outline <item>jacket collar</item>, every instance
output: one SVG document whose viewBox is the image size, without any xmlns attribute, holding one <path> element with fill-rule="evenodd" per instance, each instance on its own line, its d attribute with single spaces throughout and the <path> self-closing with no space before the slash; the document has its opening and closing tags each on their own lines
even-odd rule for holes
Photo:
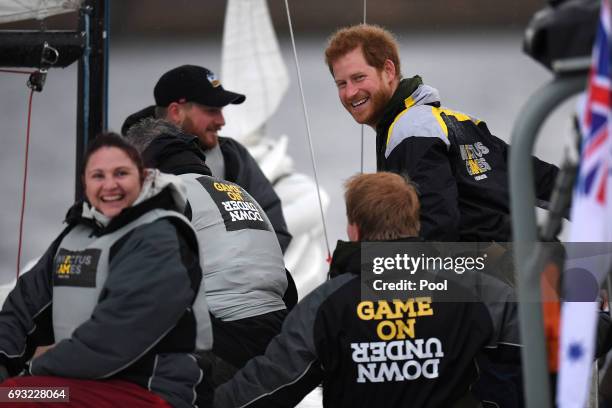
<svg viewBox="0 0 612 408">
<path fill-rule="evenodd" d="M 424 84 L 420 76 L 417 75 L 413 77 L 401 80 L 396 90 L 387 104 L 382 114 L 377 126 L 377 133 L 382 132 L 386 133 L 390 124 L 400 112 L 413 106 L 422 105 L 429 105 L 440 106 L 440 98 L 438 90 L 430 86 Z"/>
<path fill-rule="evenodd" d="M 440 101 L 439 92 L 434 88 L 424 84 L 420 76 L 417 75 L 411 78 L 402 79 L 397 88 L 384 109 L 380 119 L 376 127 L 376 143 L 377 165 L 378 170 L 383 170 L 384 155 L 388 138 L 388 133 L 390 126 L 400 112 L 415 106 L 428 104 L 438 107 L 440 106 Z"/>
<path fill-rule="evenodd" d="M 332 256 L 329 274 L 330 278 L 333 278 L 344 273 L 351 273 L 360 276 L 362 267 L 361 250 L 361 246 L 362 242 L 358 241 L 345 241 L 339 240 Z M 373 242 L 386 242 L 390 243 L 413 242 L 425 242 L 421 237 L 406 237 L 393 240 L 377 241 L 370 241 Z"/>
<path fill-rule="evenodd" d="M 386 130 L 389 124 L 401 110 L 405 109 L 404 100 L 410 97 L 412 94 L 423 82 L 420 76 L 417 75 L 411 78 L 406 78 L 401 80 L 397 88 L 385 107 L 377 126 L 377 133 Z"/>
<path fill-rule="evenodd" d="M 206 164 L 206 156 L 201 148 L 197 137 L 189 134 L 182 133 L 175 135 L 163 134 L 152 140 L 142 153 L 143 159 L 148 167 L 157 168 L 162 168 L 176 156 L 181 155 L 182 160 L 189 159 L 190 163 L 185 163 L 185 166 L 195 167 L 197 164 L 201 171 Z M 183 170 L 171 168 L 172 171 L 164 170 L 173 174 L 177 174 L 174 170 Z M 183 174 L 190 171 L 180 171 L 178 174 Z M 211 175 L 209 170 L 206 175 Z"/>
</svg>

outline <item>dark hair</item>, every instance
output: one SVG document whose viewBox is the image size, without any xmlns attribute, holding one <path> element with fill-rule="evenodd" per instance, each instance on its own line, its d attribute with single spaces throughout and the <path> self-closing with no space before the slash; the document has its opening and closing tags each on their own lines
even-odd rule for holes
<svg viewBox="0 0 612 408">
<path fill-rule="evenodd" d="M 371 174 L 360 174 L 352 177 L 345 184 L 345 198 L 348 222 L 357 225 L 360 231 L 361 240 L 386 240 L 412 236 L 418 236 L 420 228 L 419 214 L 421 209 L 416 189 L 411 181 L 397 174 L 386 172 L 379 172 Z"/>
<path fill-rule="evenodd" d="M 123 151 L 137 167 L 140 177 L 141 182 L 144 177 L 144 166 L 142 158 L 137 149 L 131 144 L 119 135 L 112 132 L 106 132 L 98 135 L 88 147 L 87 151 L 84 157 L 83 164 L 81 170 L 81 176 L 84 176 L 88 162 L 92 155 L 100 149 L 106 147 L 114 147 Z"/>
<path fill-rule="evenodd" d="M 401 78 L 401 71 L 397 40 L 394 37 L 389 31 L 377 25 L 361 24 L 343 28 L 338 30 L 329 38 L 327 47 L 325 51 L 325 61 L 333 76 L 333 70 L 332 66 L 335 61 L 357 48 L 361 49 L 367 63 L 379 71 L 383 69 L 385 61 L 388 59 L 395 65 L 397 78 Z"/>
</svg>

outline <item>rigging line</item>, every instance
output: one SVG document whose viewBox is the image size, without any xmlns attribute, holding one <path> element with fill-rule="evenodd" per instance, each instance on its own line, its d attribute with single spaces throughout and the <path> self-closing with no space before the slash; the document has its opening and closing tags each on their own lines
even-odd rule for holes
<svg viewBox="0 0 612 408">
<path fill-rule="evenodd" d="M 364 134 L 364 126 L 365 125 L 361 124 L 361 147 L 360 158 L 361 158 L 360 165 L 361 163 L 360 169 L 362 175 L 364 172 L 364 139 L 365 141 Z"/>
<path fill-rule="evenodd" d="M 90 91 L 90 56 L 91 52 L 90 35 L 90 15 L 91 9 L 86 7 L 84 11 L 85 39 L 85 47 L 83 53 L 83 131 L 83 149 L 87 149 L 87 144 L 90 125 L 89 124 Z M 79 152 L 80 154 L 84 152 Z"/>
<path fill-rule="evenodd" d="M 21 208 L 19 224 L 18 253 L 17 251 L 17 265 L 16 278 L 19 278 L 22 248 L 23 236 L 23 227 L 26 202 L 27 181 L 28 169 L 29 147 L 30 143 L 31 123 L 32 104 L 34 89 L 31 89 L 29 98 L 28 109 L 26 136 L 25 157 L 23 177 L 22 196 Z"/>
<path fill-rule="evenodd" d="M 108 112 L 109 90 L 109 64 L 110 52 L 109 48 L 110 38 L 110 0 L 105 0 L 104 19 L 104 35 L 103 33 L 104 43 L 103 45 L 104 49 L 104 93 L 104 97 L 103 116 L 104 120 L 103 125 L 103 131 L 108 131 Z"/>
<path fill-rule="evenodd" d="M 32 75 L 35 71 L 24 71 L 20 70 L 4 69 L 0 69 L 0 72 L 7 73 L 24 74 Z"/>
<path fill-rule="evenodd" d="M 331 259 L 331 254 L 327 231 L 320 189 L 320 185 L 316 165 L 309 121 L 308 116 L 304 93 L 300 69 L 291 18 L 288 0 L 285 0 L 285 3 L 292 46 L 297 74 L 304 116 L 306 124 L 307 138 L 309 145 L 309 149 L 315 182 L 317 189 L 317 195 L 325 240 L 328 258 L 327 258 L 329 262 Z"/>
<path fill-rule="evenodd" d="M 361 143 L 360 162 L 360 166 L 361 172 L 363 175 L 364 171 L 364 151 L 365 151 L 364 147 L 365 143 L 364 130 L 364 124 L 361 124 Z M 363 0 L 363 24 L 366 24 L 366 22 L 367 0 Z"/>
<path fill-rule="evenodd" d="M 366 20 L 367 4 L 367 0 L 364 0 L 363 3 L 363 24 L 366 24 Z"/>
</svg>

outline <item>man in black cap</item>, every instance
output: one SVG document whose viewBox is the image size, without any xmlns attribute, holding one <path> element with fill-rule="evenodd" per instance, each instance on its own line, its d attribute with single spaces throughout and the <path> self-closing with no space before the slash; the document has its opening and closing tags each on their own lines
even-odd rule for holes
<svg viewBox="0 0 612 408">
<path fill-rule="evenodd" d="M 206 163 L 214 176 L 233 182 L 241 186 L 259 202 L 273 226 L 284 253 L 291 240 L 282 211 L 280 199 L 254 159 L 240 143 L 233 139 L 219 136 L 218 132 L 225 124 L 222 109 L 229 104 L 240 104 L 246 99 L 245 95 L 225 90 L 213 72 L 203 67 L 192 65 L 182 65 L 167 72 L 160 77 L 154 89 L 155 106 L 150 106 L 129 116 L 122 126 L 122 134 L 126 133 L 130 126 L 147 117 L 154 117 L 164 119 L 182 128 L 185 133 L 197 136 L 206 156 Z"/>
</svg>

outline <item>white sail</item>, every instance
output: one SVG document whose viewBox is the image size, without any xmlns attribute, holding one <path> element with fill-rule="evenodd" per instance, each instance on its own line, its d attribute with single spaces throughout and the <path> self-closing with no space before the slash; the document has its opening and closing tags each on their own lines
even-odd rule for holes
<svg viewBox="0 0 612 408">
<path fill-rule="evenodd" d="M 239 106 L 227 106 L 224 110 L 226 120 L 225 133 L 240 138 L 258 130 L 275 112 L 288 88 L 289 80 L 287 69 L 282 58 L 265 0 L 228 0 L 224 28 L 221 70 L 221 76 L 224 88 L 247 94 L 247 100 Z"/>
<path fill-rule="evenodd" d="M 0 0 L 0 24 L 10 22 L 31 19 L 37 19 L 41 20 L 53 15 L 76 11 L 80 6 L 82 0 Z"/>
<path fill-rule="evenodd" d="M 311 177 L 296 172 L 293 167 L 293 161 L 287 154 L 288 137 L 284 134 L 276 140 L 265 136 L 265 124 L 278 108 L 289 84 L 289 78 L 286 66 L 283 60 L 265 0 L 228 0 L 225 21 L 222 54 L 221 77 L 224 88 L 246 94 L 248 98 L 242 105 L 224 107 L 226 122 L 224 134 L 236 138 L 246 146 L 257 161 L 265 175 L 273 184 L 276 192 L 281 200 L 289 231 L 293 235 L 293 239 L 285 254 L 285 265 L 295 279 L 300 299 L 326 279 L 327 270 L 322 223 L 317 194 L 317 186 Z M 324 211 L 329 203 L 329 197 L 321 190 Z"/>
</svg>

